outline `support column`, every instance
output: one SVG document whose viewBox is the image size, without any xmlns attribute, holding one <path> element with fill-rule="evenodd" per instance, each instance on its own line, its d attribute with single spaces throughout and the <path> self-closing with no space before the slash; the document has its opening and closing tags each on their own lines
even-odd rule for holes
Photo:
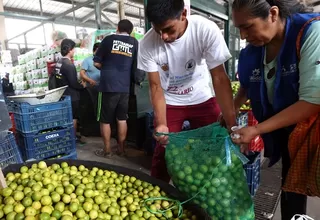
<svg viewBox="0 0 320 220">
<path fill-rule="evenodd" d="M 100 30 L 102 25 L 101 16 L 101 9 L 100 0 L 96 0 L 94 1 L 95 9 L 95 16 L 96 20 L 97 28 L 98 29 Z"/>
<path fill-rule="evenodd" d="M 118 2 L 118 6 L 119 20 L 121 20 L 125 19 L 125 7 L 124 0 L 119 0 Z"/>
<path fill-rule="evenodd" d="M 42 26 L 43 31 L 44 41 L 45 45 L 47 45 L 46 38 L 46 33 L 44 23 Z M 40 16 L 43 16 L 43 13 L 42 0 L 39 0 L 40 12 Z"/>
<path fill-rule="evenodd" d="M 0 38 L 1 48 L 2 50 L 6 50 L 7 49 L 6 40 L 7 40 L 5 24 L 5 18 L 4 16 L 0 16 Z M 4 12 L 3 1 L 4 0 L 0 0 L 0 12 Z"/>
<path fill-rule="evenodd" d="M 77 27 L 78 26 L 74 25 L 75 36 L 77 36 Z M 75 10 L 73 10 L 72 14 L 73 12 L 73 22 L 75 22 Z M 74 2 L 75 1 L 71 0 L 72 4 L 72 9 L 74 9 Z"/>
<path fill-rule="evenodd" d="M 151 30 L 151 24 L 148 20 L 146 14 L 146 10 L 144 10 L 145 14 L 145 32 L 146 34 L 149 30 L 150 28 Z M 147 4 L 147 0 L 144 0 L 144 9 L 146 9 Z"/>
</svg>

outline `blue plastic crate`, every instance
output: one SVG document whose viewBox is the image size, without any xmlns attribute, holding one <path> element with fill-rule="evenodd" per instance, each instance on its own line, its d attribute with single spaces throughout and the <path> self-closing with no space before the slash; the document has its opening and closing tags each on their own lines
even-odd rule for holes
<svg viewBox="0 0 320 220">
<path fill-rule="evenodd" d="M 17 145 L 16 142 L 14 135 L 12 132 L 5 132 L 0 139 L 0 167 L 3 168 L 11 164 L 13 164 L 22 163 L 23 161 Z"/>
<path fill-rule="evenodd" d="M 24 133 L 31 133 L 43 130 L 57 127 L 68 126 L 73 123 L 72 111 L 71 100 L 70 96 L 65 96 L 58 102 L 36 105 L 31 105 L 27 103 L 20 103 L 12 102 L 8 105 L 10 105 L 10 109 L 14 114 L 14 118 L 17 131 Z"/>
<path fill-rule="evenodd" d="M 260 180 L 261 162 L 261 153 L 259 152 L 252 152 L 247 156 L 249 160 L 249 163 L 245 164 L 244 167 L 246 173 L 247 179 L 247 183 L 249 187 L 249 191 L 253 197 L 256 193 L 260 184 Z"/>
<path fill-rule="evenodd" d="M 75 152 L 77 151 L 73 152 L 67 155 L 65 155 L 61 157 L 57 158 L 58 159 L 77 159 L 77 152 Z"/>
<path fill-rule="evenodd" d="M 76 148 L 74 129 L 73 126 L 67 128 L 53 129 L 45 132 L 33 133 L 25 133 L 17 132 L 17 136 L 18 144 L 21 149 L 24 160 L 36 159 L 34 160 L 44 159 L 64 154 L 69 154 L 77 149 Z"/>
</svg>

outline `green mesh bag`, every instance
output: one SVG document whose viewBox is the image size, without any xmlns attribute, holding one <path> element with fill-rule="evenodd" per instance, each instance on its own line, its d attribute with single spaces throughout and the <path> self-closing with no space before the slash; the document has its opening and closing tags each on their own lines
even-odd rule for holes
<svg viewBox="0 0 320 220">
<path fill-rule="evenodd" d="M 233 145 L 226 129 L 222 128 L 219 124 L 216 123 L 211 125 L 194 130 L 169 134 L 169 143 L 166 148 L 166 152 L 165 157 L 168 171 L 176 188 L 186 196 L 192 202 L 204 208 L 213 220 L 234 220 L 254 220 L 254 209 L 252 200 L 246 180 L 243 164 L 247 162 L 247 158 L 240 153 L 237 147 Z"/>
</svg>

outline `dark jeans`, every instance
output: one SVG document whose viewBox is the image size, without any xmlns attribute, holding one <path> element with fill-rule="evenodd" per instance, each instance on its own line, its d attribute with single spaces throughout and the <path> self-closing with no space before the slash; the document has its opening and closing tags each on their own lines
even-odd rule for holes
<svg viewBox="0 0 320 220">
<path fill-rule="evenodd" d="M 85 89 L 87 90 L 92 101 L 95 115 L 95 118 L 97 114 L 97 110 L 98 96 L 98 92 L 96 88 L 88 87 Z"/>
<path fill-rule="evenodd" d="M 294 215 L 297 214 L 306 214 L 307 206 L 307 196 L 300 194 L 282 191 L 281 198 L 281 212 L 282 220 L 291 220 Z M 289 155 L 288 146 L 288 141 L 289 135 L 284 133 L 283 139 L 278 141 L 284 142 L 280 145 L 283 146 L 282 151 L 282 186 L 284 183 L 287 175 L 291 164 Z"/>
</svg>

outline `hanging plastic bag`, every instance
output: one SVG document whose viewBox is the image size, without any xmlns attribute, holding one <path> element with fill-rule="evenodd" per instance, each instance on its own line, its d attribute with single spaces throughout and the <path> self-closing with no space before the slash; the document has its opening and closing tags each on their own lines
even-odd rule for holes
<svg viewBox="0 0 320 220">
<path fill-rule="evenodd" d="M 194 130 L 177 133 L 169 133 L 169 143 L 166 148 L 166 155 L 165 155 L 168 171 L 175 186 L 190 199 L 188 200 L 204 208 L 213 220 L 218 219 L 225 220 L 229 219 L 250 220 L 255 220 L 253 203 L 246 180 L 243 164 L 247 162 L 247 158 L 239 152 L 238 148 L 232 143 L 227 130 L 223 128 L 217 123 Z"/>
</svg>

